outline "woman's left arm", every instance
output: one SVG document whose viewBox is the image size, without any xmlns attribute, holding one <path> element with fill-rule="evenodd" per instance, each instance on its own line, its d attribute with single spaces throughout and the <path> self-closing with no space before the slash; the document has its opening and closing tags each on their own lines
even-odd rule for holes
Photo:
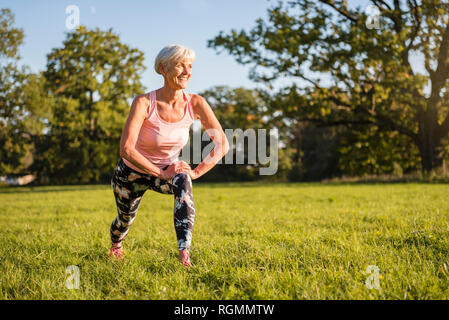
<svg viewBox="0 0 449 320">
<path fill-rule="evenodd" d="M 214 149 L 209 154 L 195 169 L 190 171 L 189 174 L 193 180 L 198 178 L 213 168 L 217 163 L 229 150 L 229 144 L 221 126 L 209 104 L 204 98 L 198 95 L 191 95 L 191 102 L 194 114 L 196 119 L 200 119 L 202 125 L 214 143 Z"/>
</svg>

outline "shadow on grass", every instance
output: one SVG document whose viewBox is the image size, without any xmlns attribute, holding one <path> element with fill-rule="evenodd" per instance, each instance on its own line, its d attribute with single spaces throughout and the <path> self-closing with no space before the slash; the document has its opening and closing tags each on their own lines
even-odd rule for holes
<svg viewBox="0 0 449 320">
<path fill-rule="evenodd" d="M 447 256 L 449 249 L 444 241 L 447 235 L 443 234 L 433 234 L 423 231 L 416 231 L 402 237 L 390 237 L 383 240 L 383 242 L 389 244 L 396 249 L 408 249 L 414 247 L 421 249 L 428 249 L 436 256 Z"/>
<path fill-rule="evenodd" d="M 15 193 L 39 193 L 60 192 L 84 191 L 89 191 L 100 190 L 108 188 L 112 188 L 108 185 L 104 184 L 105 185 L 75 185 L 47 186 L 0 186 L 0 194 Z"/>
<path fill-rule="evenodd" d="M 432 184 L 436 185 L 443 184 L 449 184 L 449 181 L 444 180 L 438 181 L 413 180 L 393 180 L 389 181 L 365 180 L 362 180 L 358 181 L 324 181 L 319 184 L 324 185 L 333 185 L 337 186 L 344 185 L 396 185 L 419 184 Z"/>
<path fill-rule="evenodd" d="M 337 180 L 309 181 L 296 181 L 292 182 L 270 181 L 254 181 L 232 182 L 210 182 L 202 181 L 194 182 L 194 186 L 212 188 L 264 188 L 274 186 L 294 187 L 299 186 L 305 187 L 322 186 L 349 186 L 372 185 L 427 184 L 449 184 L 449 179 L 428 180 L 424 179 L 415 179 L 399 178 L 397 179 L 389 179 L 385 180 L 379 179 Z M 110 184 L 80 184 L 78 185 L 36 185 L 12 186 L 0 185 L 0 194 L 13 193 L 44 193 L 55 192 L 78 191 L 87 191 L 100 190 L 110 188 Z"/>
<path fill-rule="evenodd" d="M 449 177 L 447 174 L 435 175 L 430 174 L 426 175 L 418 174 L 411 174 L 402 176 L 384 175 L 371 175 L 359 177 L 342 177 L 329 179 L 325 179 L 321 181 L 322 183 L 339 184 L 402 184 L 411 183 L 434 184 L 445 184 L 449 183 Z"/>
</svg>

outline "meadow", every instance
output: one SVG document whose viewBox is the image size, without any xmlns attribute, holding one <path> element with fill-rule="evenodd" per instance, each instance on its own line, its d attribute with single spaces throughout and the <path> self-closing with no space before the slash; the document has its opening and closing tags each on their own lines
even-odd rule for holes
<svg viewBox="0 0 449 320">
<path fill-rule="evenodd" d="M 193 183 L 196 214 L 191 252 L 192 268 L 187 269 L 177 262 L 176 238 L 173 225 L 173 197 L 149 191 L 144 196 L 136 219 L 124 243 L 125 257 L 123 262 L 111 261 L 107 256 L 109 245 L 109 227 L 116 214 L 115 203 L 110 185 L 19 187 L 0 187 L 0 299 L 449 299 L 449 186 L 445 184 L 419 183 L 374 184 L 340 183 Z M 66 268 L 71 265 L 77 266 L 80 271 L 80 289 L 68 289 Z M 378 277 L 378 287 L 367 286 L 366 281 L 374 276 Z M 368 266 L 376 266 L 380 272 L 367 272 Z"/>
</svg>

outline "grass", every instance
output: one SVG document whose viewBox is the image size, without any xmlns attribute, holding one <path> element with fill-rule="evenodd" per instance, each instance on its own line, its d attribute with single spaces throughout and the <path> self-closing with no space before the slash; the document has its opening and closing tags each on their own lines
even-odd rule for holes
<svg viewBox="0 0 449 320">
<path fill-rule="evenodd" d="M 201 184 L 193 184 L 196 213 L 191 254 L 193 268 L 187 270 L 177 262 L 176 239 L 173 224 L 173 197 L 149 191 L 144 196 L 136 219 L 124 243 L 126 259 L 122 262 L 112 262 L 107 257 L 109 242 L 109 227 L 116 213 L 112 191 L 109 186 L 80 186 L 0 188 L 0 226 L 1 234 L 0 257 L 0 299 L 449 299 L 449 189 L 447 184 L 347 184 L 343 183 L 315 184 L 263 184 L 251 183 Z M 66 289 L 66 267 L 76 265 L 80 270 L 80 289 Z M 379 289 L 368 289 L 364 281 L 373 274 L 365 273 L 369 264 L 380 268 Z"/>
</svg>

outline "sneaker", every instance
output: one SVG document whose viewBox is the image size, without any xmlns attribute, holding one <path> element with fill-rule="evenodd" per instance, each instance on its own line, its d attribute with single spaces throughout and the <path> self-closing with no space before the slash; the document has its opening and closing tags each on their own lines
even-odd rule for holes
<svg viewBox="0 0 449 320">
<path fill-rule="evenodd" d="M 109 257 L 112 257 L 118 260 L 121 260 L 123 257 L 123 252 L 122 248 L 116 248 L 112 247 L 109 252 Z"/>
</svg>

